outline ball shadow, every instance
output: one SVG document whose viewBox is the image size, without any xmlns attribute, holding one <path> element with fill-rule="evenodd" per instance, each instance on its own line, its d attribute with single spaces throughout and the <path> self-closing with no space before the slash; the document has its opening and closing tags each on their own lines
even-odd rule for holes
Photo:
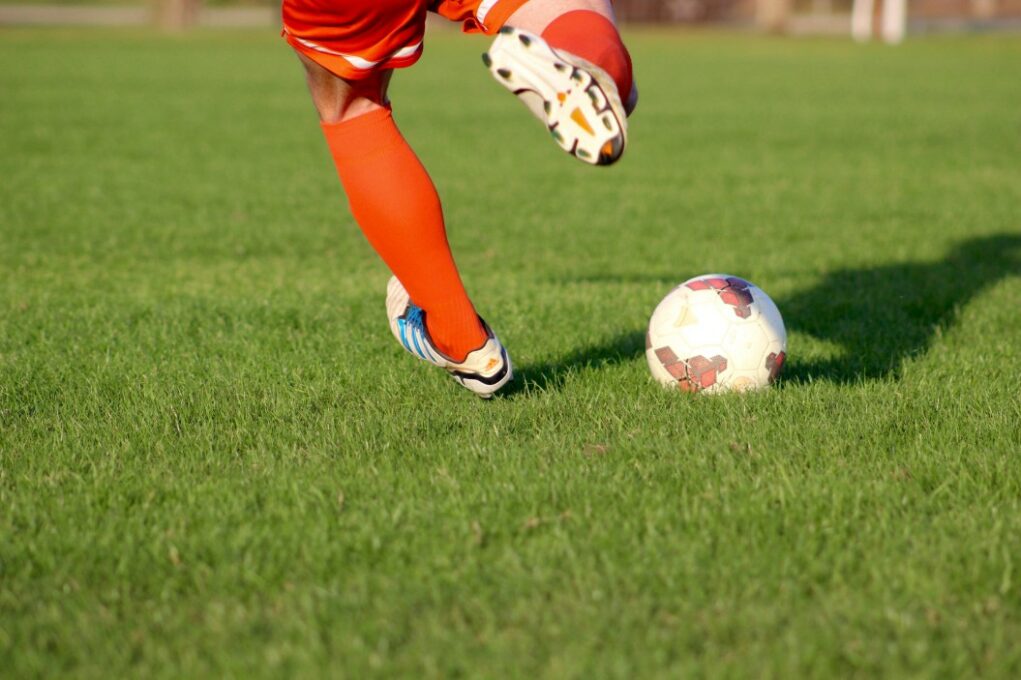
<svg viewBox="0 0 1021 680">
<path fill-rule="evenodd" d="M 580 369 L 605 367 L 629 362 L 643 356 L 645 351 L 645 330 L 641 329 L 620 334 L 600 343 L 578 348 L 553 361 L 528 364 L 516 369 L 516 379 L 505 394 L 512 397 L 527 390 L 541 390 L 559 389 L 570 374 Z"/>
<path fill-rule="evenodd" d="M 935 338 L 953 325 L 962 306 L 1007 276 L 1021 276 L 1021 234 L 1001 234 L 964 240 L 938 262 L 893 264 L 874 267 L 840 269 L 826 275 L 817 285 L 776 301 L 789 331 L 804 333 L 840 347 L 839 355 L 821 360 L 802 360 L 794 354 L 784 372 L 783 381 L 794 384 L 824 380 L 839 383 L 855 383 L 866 379 L 898 378 L 903 365 L 909 358 L 926 352 Z M 559 360 L 523 366 L 514 393 L 530 388 L 546 389 L 559 387 L 570 372 L 576 369 L 632 361 L 644 355 L 644 328 L 613 337 L 606 342 L 574 350 Z M 618 281 L 676 284 L 674 278 L 647 273 L 633 276 L 596 275 L 571 279 L 597 282 Z"/>
<path fill-rule="evenodd" d="M 956 246 L 943 260 L 933 263 L 907 263 L 867 268 L 844 269 L 829 273 L 817 286 L 777 301 L 788 328 L 834 344 L 842 348 L 839 356 L 817 361 L 801 361 L 794 357 L 784 374 L 787 382 L 806 382 L 818 380 L 847 383 L 868 379 L 898 377 L 905 361 L 928 350 L 935 338 L 955 323 L 961 308 L 973 298 L 1005 277 L 1021 274 L 1021 235 L 1001 234 L 967 240 Z"/>
</svg>

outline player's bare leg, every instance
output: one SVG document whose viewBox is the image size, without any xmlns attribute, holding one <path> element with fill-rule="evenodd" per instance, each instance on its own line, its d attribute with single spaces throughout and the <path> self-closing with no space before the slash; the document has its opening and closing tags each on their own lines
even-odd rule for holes
<svg viewBox="0 0 1021 680">
<path fill-rule="evenodd" d="M 637 91 L 633 83 L 630 58 L 619 36 L 609 0 L 530 0 L 512 14 L 484 58 L 495 79 L 516 95 L 549 129 L 554 139 L 565 151 L 588 163 L 607 166 L 619 159 L 627 143 L 627 117 L 637 104 Z"/>
<path fill-rule="evenodd" d="M 387 100 L 387 89 L 393 70 L 376 70 L 357 80 L 343 79 L 299 52 L 316 110 L 355 218 L 369 242 L 395 275 L 387 287 L 387 314 L 393 334 L 408 352 L 427 362 L 445 369 L 456 381 L 481 397 L 489 397 L 513 378 L 509 356 L 488 326 L 479 318 L 464 289 L 447 242 L 440 202 L 429 176 L 394 124 Z"/>
<path fill-rule="evenodd" d="M 352 119 L 377 109 L 384 108 L 387 101 L 387 92 L 392 73 L 392 69 L 375 72 L 365 79 L 356 81 L 340 78 L 301 53 L 296 53 L 305 68 L 306 80 L 314 105 L 323 123 L 332 124 Z"/>
<path fill-rule="evenodd" d="M 530 0 L 512 14 L 506 24 L 523 29 L 540 36 L 554 20 L 569 12 L 582 10 L 594 12 L 616 24 L 616 20 L 610 0 Z"/>
</svg>

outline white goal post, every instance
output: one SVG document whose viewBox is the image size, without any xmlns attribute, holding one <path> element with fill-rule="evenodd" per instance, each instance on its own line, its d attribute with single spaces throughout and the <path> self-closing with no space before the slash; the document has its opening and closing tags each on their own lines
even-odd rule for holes
<svg viewBox="0 0 1021 680">
<path fill-rule="evenodd" d="M 882 3 L 880 25 L 880 33 L 883 40 L 889 44 L 897 44 L 903 41 L 906 33 L 907 15 L 907 0 L 878 0 Z M 854 0 L 851 21 L 851 35 L 856 41 L 865 42 L 872 39 L 874 31 L 874 0 Z"/>
</svg>

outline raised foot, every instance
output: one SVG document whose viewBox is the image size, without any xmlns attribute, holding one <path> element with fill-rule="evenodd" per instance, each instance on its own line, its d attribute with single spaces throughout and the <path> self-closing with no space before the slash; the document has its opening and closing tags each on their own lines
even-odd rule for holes
<svg viewBox="0 0 1021 680">
<path fill-rule="evenodd" d="M 483 55 L 483 62 L 498 82 L 518 97 L 547 127 L 553 139 L 564 151 L 587 163 L 594 165 L 608 165 L 617 161 L 625 151 L 627 140 L 627 120 L 624 107 L 612 79 L 600 68 L 574 55 L 552 49 L 541 37 L 520 29 L 505 26 L 500 31 L 488 52 Z"/>
</svg>

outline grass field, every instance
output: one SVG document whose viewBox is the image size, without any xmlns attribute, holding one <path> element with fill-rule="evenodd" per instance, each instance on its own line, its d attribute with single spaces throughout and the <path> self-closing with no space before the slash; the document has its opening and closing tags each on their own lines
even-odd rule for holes
<svg viewBox="0 0 1021 680">
<path fill-rule="evenodd" d="M 1021 672 L 1021 420 L 1021 42 L 1007 38 L 918 40 L 897 49 L 707 34 L 632 33 L 641 97 L 628 157 L 616 169 L 589 169 L 561 155 L 519 105 L 489 79 L 477 56 L 486 43 L 452 33 L 434 36 L 420 65 L 394 79 L 395 114 L 444 195 L 451 239 L 478 307 L 511 348 L 520 375 L 516 391 L 486 404 L 404 354 L 388 333 L 382 304 L 386 273 L 350 220 L 294 59 L 272 32 L 159 37 L 148 33 L 5 30 L 0 33 L 0 663 L 6 677 L 365 675 L 524 677 L 812 676 L 1017 677 Z M 651 385 L 642 351 L 644 325 L 654 305 L 676 282 L 709 270 L 745 276 L 773 295 L 788 321 L 790 361 L 784 382 L 766 394 L 695 399 Z"/>
</svg>

